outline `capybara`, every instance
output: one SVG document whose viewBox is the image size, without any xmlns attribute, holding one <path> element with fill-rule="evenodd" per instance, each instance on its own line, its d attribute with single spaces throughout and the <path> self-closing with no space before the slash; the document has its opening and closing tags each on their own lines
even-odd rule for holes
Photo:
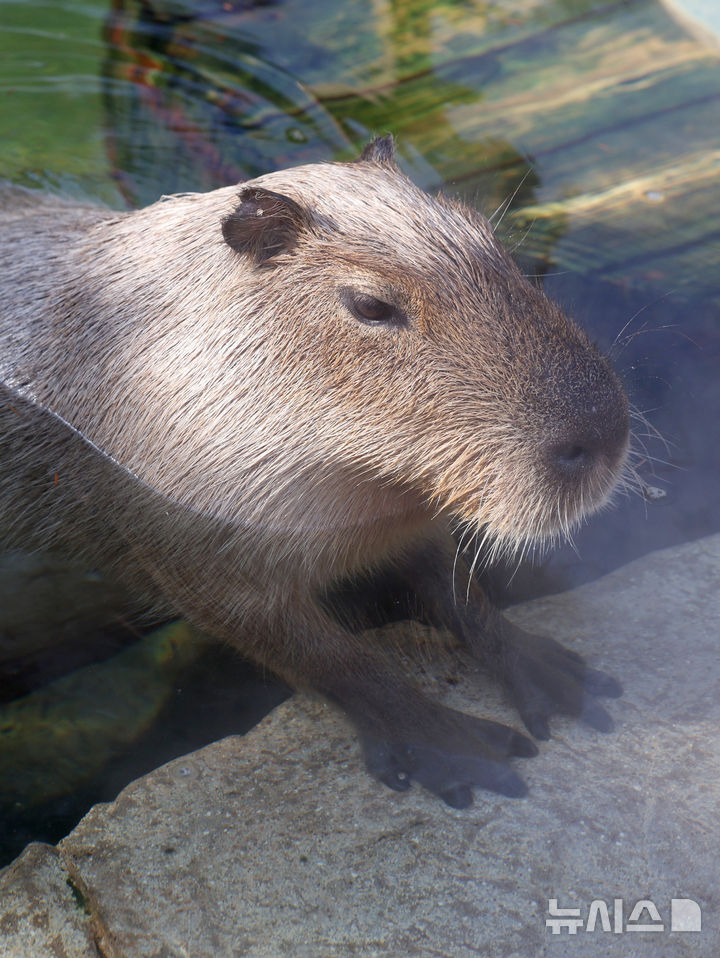
<svg viewBox="0 0 720 958">
<path fill-rule="evenodd" d="M 349 585 L 383 580 L 413 596 L 423 620 L 446 629 L 504 685 L 533 736 L 546 739 L 550 715 L 569 712 L 604 730 L 612 723 L 595 696 L 620 694 L 617 683 L 550 639 L 522 633 L 495 610 L 471 567 L 481 543 L 486 556 L 511 555 L 567 535 L 582 518 L 605 503 L 627 467 L 629 406 L 619 379 L 586 335 L 519 270 L 481 214 L 449 198 L 424 194 L 398 169 L 390 136 L 374 140 L 354 163 L 313 163 L 211 192 L 165 197 L 146 209 L 124 213 L 6 188 L 0 222 L 1 357 L 3 386 L 0 497 L 7 545 L 63 554 L 123 584 L 138 615 L 182 615 L 296 686 L 316 691 L 345 711 L 359 732 L 370 771 L 398 791 L 416 780 L 457 808 L 470 804 L 474 786 L 518 796 L 526 790 L 509 759 L 538 751 L 530 739 L 508 727 L 451 710 L 426 696 L 348 620 L 336 597 Z M 456 543 L 472 543 L 467 563 Z"/>
</svg>

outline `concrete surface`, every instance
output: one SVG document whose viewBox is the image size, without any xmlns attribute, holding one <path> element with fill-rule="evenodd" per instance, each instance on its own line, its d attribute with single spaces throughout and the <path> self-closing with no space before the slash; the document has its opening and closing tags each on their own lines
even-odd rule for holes
<svg viewBox="0 0 720 958">
<path fill-rule="evenodd" d="M 540 756 L 516 763 L 531 787 L 528 798 L 514 800 L 480 792 L 470 810 L 453 811 L 417 788 L 398 796 L 363 773 L 359 751 L 343 720 L 322 704 L 298 697 L 280 707 L 243 739 L 229 738 L 169 764 L 127 787 L 113 804 L 95 807 L 57 849 L 34 845 L 0 875 L 0 955 L 4 958 L 98 958 L 169 958 L 393 956 L 644 958 L 720 955 L 720 895 L 718 891 L 720 767 L 719 635 L 720 535 L 645 557 L 591 585 L 515 608 L 511 616 L 524 626 L 556 636 L 623 681 L 626 695 L 608 705 L 618 727 L 604 736 L 569 720 L 554 720 L 554 739 L 541 745 Z M 464 664 L 439 660 L 429 664 L 424 681 L 451 703 L 518 725 L 514 714 L 476 674 L 453 686 L 446 679 Z M 692 899 L 702 912 L 702 931 L 670 931 L 671 899 Z M 562 909 L 576 908 L 583 923 L 575 935 L 546 928 L 550 898 Z M 602 900 L 595 930 L 585 930 L 592 902 Z M 630 923 L 633 909 L 642 900 L 652 903 Z M 607 908 L 610 930 L 602 930 L 603 907 Z"/>
</svg>

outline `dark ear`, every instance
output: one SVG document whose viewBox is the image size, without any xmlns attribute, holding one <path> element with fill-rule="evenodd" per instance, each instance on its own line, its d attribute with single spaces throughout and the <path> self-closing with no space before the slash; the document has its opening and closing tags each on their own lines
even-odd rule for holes
<svg viewBox="0 0 720 958">
<path fill-rule="evenodd" d="M 222 232 L 226 243 L 237 252 L 248 256 L 257 265 L 265 264 L 279 253 L 292 249 L 296 245 L 299 235 L 310 225 L 309 214 L 297 203 L 288 197 L 260 187 L 250 187 L 241 191 L 239 195 L 240 202 L 234 211 L 222 220 Z"/>
<path fill-rule="evenodd" d="M 371 162 L 394 171 L 398 169 L 395 157 L 395 149 L 394 140 L 392 135 L 388 135 L 383 137 L 378 137 L 374 139 L 368 144 L 364 148 L 359 159 L 363 161 Z"/>
</svg>

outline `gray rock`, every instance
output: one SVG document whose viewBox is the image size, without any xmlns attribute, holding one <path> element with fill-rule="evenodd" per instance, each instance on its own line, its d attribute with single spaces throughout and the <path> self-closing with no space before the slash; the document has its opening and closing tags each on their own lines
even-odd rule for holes
<svg viewBox="0 0 720 958">
<path fill-rule="evenodd" d="M 63 864 L 57 849 L 40 843 L 30 844 L 18 859 L 0 873 L 0 954 L 5 958 L 33 958 L 47 955 L 57 958 L 98 958 L 92 916 L 83 892 L 78 888 Z"/>
<path fill-rule="evenodd" d="M 113 804 L 95 807 L 59 846 L 61 858 L 92 915 L 92 930 L 105 956 L 136 958 L 388 956 L 481 956 L 485 958 L 713 956 L 720 954 L 718 881 L 720 772 L 718 626 L 720 607 L 720 535 L 646 557 L 594 583 L 511 610 L 518 624 L 553 635 L 623 681 L 626 695 L 608 706 L 616 721 L 616 732 L 605 736 L 570 720 L 554 720 L 552 741 L 542 744 L 539 757 L 517 763 L 531 787 L 529 797 L 517 801 L 479 791 L 471 810 L 453 811 L 416 787 L 398 796 L 365 774 L 358 748 L 343 720 L 324 704 L 299 697 L 283 705 L 244 738 L 229 738 L 167 765 L 126 788 Z M 447 683 L 466 663 L 438 658 L 426 661 L 422 681 L 454 706 L 518 725 L 516 716 L 479 674 L 465 674 L 457 687 Z M 32 873 L 31 850 L 0 876 L 0 928 L 12 926 L 18 865 Z M 671 899 L 693 899 L 702 911 L 702 932 L 670 931 Z M 604 900 L 614 928 L 616 900 L 623 900 L 622 932 L 585 929 L 592 901 Z M 575 935 L 546 928 L 550 898 L 561 908 L 577 908 L 584 923 Z M 646 911 L 626 930 L 634 906 L 650 899 L 663 923 L 663 932 L 637 930 L 654 916 Z M 16 936 L 2 956 L 89 955 L 88 951 L 17 950 Z M 65 897 L 68 918 L 77 920 L 75 899 Z M 53 879 L 38 872 L 38 886 Z"/>
</svg>

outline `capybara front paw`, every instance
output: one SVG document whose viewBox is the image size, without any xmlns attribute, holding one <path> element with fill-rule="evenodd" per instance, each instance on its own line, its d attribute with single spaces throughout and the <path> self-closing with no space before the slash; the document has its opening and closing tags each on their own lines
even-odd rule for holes
<svg viewBox="0 0 720 958">
<path fill-rule="evenodd" d="M 512 636 L 506 639 L 502 660 L 501 676 L 526 727 L 535 738 L 543 740 L 549 738 L 549 719 L 555 714 L 566 714 L 580 718 L 584 723 L 601 732 L 611 732 L 614 727 L 612 719 L 604 707 L 597 701 L 598 697 L 620 697 L 623 689 L 616 680 L 604 672 L 589 668 L 581 656 L 552 639 L 513 630 Z"/>
<path fill-rule="evenodd" d="M 473 801 L 473 789 L 482 788 L 512 797 L 520 797 L 526 794 L 527 787 L 522 779 L 507 763 L 510 757 L 528 757 L 537 754 L 537 748 L 532 741 L 511 728 L 492 722 L 475 718 L 446 709 L 437 710 L 443 716 L 429 735 L 423 734 L 422 727 L 418 728 L 418 734 L 409 736 L 404 742 L 393 738 L 364 735 L 363 741 L 368 771 L 395 791 L 404 791 L 415 781 L 453 807 L 460 809 L 468 807 Z"/>
</svg>

